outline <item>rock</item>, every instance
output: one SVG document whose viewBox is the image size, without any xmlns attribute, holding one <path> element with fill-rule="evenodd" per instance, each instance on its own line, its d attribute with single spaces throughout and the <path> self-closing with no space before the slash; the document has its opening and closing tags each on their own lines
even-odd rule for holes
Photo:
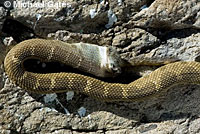
<svg viewBox="0 0 200 134">
<path fill-rule="evenodd" d="M 134 16 L 133 15 L 133 19 L 130 20 L 130 25 L 137 26 L 145 28 L 155 28 L 168 30 L 173 29 L 182 29 L 191 27 L 200 28 L 200 13 L 199 15 L 200 9 L 200 4 L 199 0 L 190 1 L 190 0 L 183 1 L 179 0 L 170 1 L 166 0 L 155 0 L 149 7 L 142 10 Z"/>
<path fill-rule="evenodd" d="M 3 72 L 3 68 L 2 70 L 3 67 L 1 65 L 0 74 L 0 82 L 1 80 L 0 85 L 0 89 L 2 89 L 4 85 Z"/>
<path fill-rule="evenodd" d="M 2 25 L 3 27 L 2 23 L 4 20 L 7 13 L 5 9 L 2 7 L 0 7 L 0 18 L 1 24 L 0 25 L 0 29 L 2 29 Z M 3 34 L 1 30 L 1 32 L 1 37 Z"/>
<path fill-rule="evenodd" d="M 172 1 L 166 0 L 129 0 L 119 1 L 109 0 L 109 4 L 104 2 L 84 0 L 75 1 L 73 0 L 51 0 L 54 2 L 63 2 L 67 3 L 66 7 L 50 7 L 48 6 L 40 8 L 34 7 L 30 8 L 18 7 L 10 11 L 12 18 L 19 21 L 33 30 L 37 35 L 46 38 L 62 40 L 68 42 L 83 42 L 97 44 L 103 46 L 111 46 L 116 48 L 122 58 L 131 66 L 126 70 L 130 71 L 123 77 L 115 79 L 122 79 L 129 82 L 135 79 L 135 73 L 141 75 L 146 75 L 161 65 L 178 60 L 189 61 L 200 61 L 200 33 L 199 29 L 200 25 L 200 4 L 199 0 L 187 0 L 183 1 L 179 0 Z M 99 101 L 81 94 L 75 93 L 73 99 L 67 101 L 66 93 L 50 95 L 40 95 L 27 92 L 11 83 L 4 72 L 2 61 L 0 71 L 0 133 L 23 133 L 21 134 L 30 133 L 64 133 L 70 133 L 77 134 L 82 133 L 117 134 L 121 133 L 152 134 L 164 134 L 168 133 L 187 134 L 187 133 L 194 134 L 198 133 L 200 128 L 199 124 L 200 92 L 198 85 L 178 85 L 165 92 L 157 96 L 136 102 L 125 102 L 107 103 Z M 1 39 L 0 50 L 6 52 L 6 47 L 3 43 L 12 45 L 17 43 L 10 42 L 9 38 L 1 31 Z M 108 12 L 110 7 L 112 12 L 111 17 L 116 15 L 117 22 L 113 23 L 109 29 L 105 27 L 109 22 Z M 0 30 L 7 13 L 6 8 L 0 7 Z M 49 2 L 49 0 L 34 0 L 29 3 L 45 2 Z M 97 2 L 99 5 L 96 12 L 95 10 Z M 79 114 L 82 108 L 84 114 Z M 152 65 L 147 68 L 144 64 Z"/>
<path fill-rule="evenodd" d="M 143 63 L 144 62 L 159 63 L 160 61 L 161 65 L 164 61 L 173 61 L 177 60 L 190 61 L 199 61 L 200 34 L 199 34 L 198 30 L 190 29 L 183 30 L 185 29 L 181 30 L 173 31 L 165 35 L 166 39 L 162 39 L 166 41 L 166 43 L 161 43 L 161 41 L 150 33 L 144 31 L 140 31 L 141 35 L 136 32 L 139 36 L 135 35 L 135 40 L 129 41 L 132 43 L 127 45 L 127 47 L 124 47 L 122 51 L 121 56 L 125 59 L 126 59 L 133 65 L 139 65 Z M 182 33 L 189 33 L 189 31 L 194 34 L 191 34 L 185 35 Z M 172 34 L 175 37 L 171 37 Z"/>
<path fill-rule="evenodd" d="M 126 45 L 128 41 L 131 42 L 128 40 L 126 34 L 124 33 L 117 35 L 113 38 L 113 46 L 125 46 Z"/>
</svg>

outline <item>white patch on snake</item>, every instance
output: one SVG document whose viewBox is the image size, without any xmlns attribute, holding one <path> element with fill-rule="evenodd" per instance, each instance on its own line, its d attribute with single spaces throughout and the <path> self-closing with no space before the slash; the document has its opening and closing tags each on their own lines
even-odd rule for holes
<svg viewBox="0 0 200 134">
<path fill-rule="evenodd" d="M 76 67 L 77 68 L 79 68 L 80 67 L 82 62 L 82 58 L 80 56 L 79 61 Z"/>
<path fill-rule="evenodd" d="M 99 49 L 100 58 L 101 62 L 100 60 L 101 66 L 101 68 L 104 68 L 105 66 L 105 69 L 108 63 L 108 58 L 107 51 L 107 47 L 98 47 Z"/>
<path fill-rule="evenodd" d="M 12 56 L 12 61 L 15 63 L 20 63 L 20 60 L 14 56 Z"/>
<path fill-rule="evenodd" d="M 90 93 L 91 87 L 91 83 L 93 83 L 89 80 L 87 80 L 87 84 L 85 88 L 85 92 L 88 93 Z"/>
<path fill-rule="evenodd" d="M 51 60 L 53 56 L 55 48 L 53 47 L 52 46 L 50 53 L 49 52 L 50 55 L 46 58 L 49 60 Z"/>
<path fill-rule="evenodd" d="M 160 88 L 162 88 L 161 85 L 162 87 L 161 78 L 162 77 L 158 76 L 156 81 L 151 81 L 154 83 L 155 87 L 155 91 L 159 91 Z"/>
<path fill-rule="evenodd" d="M 52 78 L 51 81 L 51 86 L 50 86 L 52 89 L 55 88 L 56 83 L 55 79 Z"/>
<path fill-rule="evenodd" d="M 35 55 L 35 47 L 31 47 L 31 55 Z"/>
<path fill-rule="evenodd" d="M 35 84 L 34 89 L 38 89 L 38 88 L 40 85 L 39 80 L 41 79 L 38 78 Z"/>
<path fill-rule="evenodd" d="M 28 74 L 27 72 L 24 72 L 23 77 L 21 78 L 25 79 L 26 79 L 26 78 Z"/>
<path fill-rule="evenodd" d="M 127 99 L 128 93 L 127 94 L 127 89 L 126 89 L 122 86 L 121 85 L 123 97 Z"/>
<path fill-rule="evenodd" d="M 109 92 L 107 91 L 110 89 L 105 86 L 104 89 L 104 94 L 107 98 Z"/>
<path fill-rule="evenodd" d="M 68 82 L 69 84 L 68 85 L 69 89 L 73 89 L 74 81 L 73 83 L 74 79 L 75 78 L 71 77 L 65 76 L 67 77 L 69 81 Z"/>
</svg>

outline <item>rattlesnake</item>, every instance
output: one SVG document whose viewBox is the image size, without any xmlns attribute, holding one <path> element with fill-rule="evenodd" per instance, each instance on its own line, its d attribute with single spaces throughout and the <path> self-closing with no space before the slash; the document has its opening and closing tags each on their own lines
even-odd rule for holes
<svg viewBox="0 0 200 134">
<path fill-rule="evenodd" d="M 27 59 L 34 58 L 38 58 L 44 61 L 59 61 L 65 64 L 80 68 L 85 71 L 89 67 L 91 72 L 100 72 L 98 66 L 92 64 L 86 59 L 82 58 L 82 53 L 74 47 L 68 47 L 62 42 L 53 40 L 31 39 L 20 43 L 10 50 L 6 57 L 4 62 L 5 70 L 10 79 L 17 85 L 26 90 L 38 93 L 52 93 L 65 92 L 70 90 L 82 93 L 97 99 L 107 101 L 131 101 L 136 100 L 154 95 L 166 90 L 171 87 L 177 84 L 186 83 L 191 83 L 200 84 L 200 63 L 192 61 L 190 62 L 177 62 L 165 65 L 157 69 L 148 75 L 140 78 L 128 84 L 112 83 L 104 82 L 95 78 L 75 73 L 68 73 L 64 72 L 56 73 L 49 73 L 45 74 L 29 72 L 25 70 L 23 66 L 23 62 Z"/>
</svg>

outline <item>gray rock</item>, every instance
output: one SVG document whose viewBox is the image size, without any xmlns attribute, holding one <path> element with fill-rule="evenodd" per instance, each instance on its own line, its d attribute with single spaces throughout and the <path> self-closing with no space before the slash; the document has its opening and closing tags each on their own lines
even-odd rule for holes
<svg viewBox="0 0 200 134">
<path fill-rule="evenodd" d="M 97 44 L 103 46 L 114 46 L 119 52 L 121 57 L 126 61 L 131 64 L 130 70 L 134 70 L 143 75 L 147 74 L 148 72 L 143 73 L 144 70 L 152 72 L 156 67 L 154 65 L 160 65 L 178 60 L 189 61 L 199 61 L 200 33 L 199 29 L 200 25 L 200 8 L 198 0 L 188 1 L 190 0 L 183 1 L 177 0 L 173 1 L 163 0 L 155 0 L 152 4 L 150 0 L 126 0 L 122 2 L 118 1 L 109 1 L 110 8 L 117 18 L 117 22 L 110 28 L 106 30 L 105 25 L 109 22 L 107 4 L 101 3 L 98 7 L 96 14 L 91 18 L 90 10 L 96 8 L 97 1 L 93 2 L 82 0 L 79 1 L 67 0 L 68 5 L 64 8 L 47 7 L 43 8 L 27 8 L 19 7 L 10 11 L 13 18 L 34 29 L 37 35 L 41 35 L 46 38 L 57 39 L 69 42 L 83 42 Z M 179 85 L 157 96 L 136 102 L 131 102 L 105 103 L 76 93 L 71 101 L 66 101 L 66 94 L 57 94 L 52 100 L 57 99 L 51 103 L 44 103 L 44 95 L 40 95 L 26 92 L 10 82 L 5 75 L 2 67 L 0 71 L 0 133 L 4 134 L 21 133 L 50 133 L 54 134 L 57 133 L 82 134 L 86 133 L 113 134 L 125 133 L 146 134 L 164 134 L 168 133 L 183 134 L 189 133 L 194 134 L 199 132 L 200 126 L 199 127 L 200 91 L 198 85 Z M 85 116 L 81 117 L 77 112 L 83 106 L 86 110 Z M 0 7 L 0 17 L 5 15 L 6 10 Z M 148 63 L 154 66 L 147 68 L 141 66 Z M 69 111 L 66 115 L 64 108 Z M 35 0 L 30 3 L 40 2 Z M 54 3 L 58 0 L 52 0 Z M 49 0 L 41 0 L 47 2 Z M 63 3 L 63 0 L 58 1 Z"/>
<path fill-rule="evenodd" d="M 141 27 L 146 28 L 156 28 L 169 30 L 170 29 L 181 29 L 185 28 L 192 27 L 200 28 L 200 13 L 199 15 L 200 9 L 200 5 L 199 0 L 190 1 L 190 0 L 183 1 L 179 0 L 170 1 L 166 0 L 155 0 L 149 7 L 142 10 L 134 16 L 133 15 L 133 19 L 131 19 L 129 23 L 132 25 Z"/>
</svg>

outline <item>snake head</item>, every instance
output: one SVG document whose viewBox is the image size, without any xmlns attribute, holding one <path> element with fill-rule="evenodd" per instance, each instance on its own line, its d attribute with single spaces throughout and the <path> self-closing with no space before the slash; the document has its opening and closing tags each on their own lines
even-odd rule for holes
<svg viewBox="0 0 200 134">
<path fill-rule="evenodd" d="M 121 68 L 123 65 L 123 61 L 120 56 L 116 49 L 112 47 L 108 47 L 108 56 L 107 54 L 108 58 L 108 62 L 107 71 L 113 75 L 111 76 L 116 76 L 120 74 L 121 74 L 122 70 L 121 72 Z"/>
</svg>

